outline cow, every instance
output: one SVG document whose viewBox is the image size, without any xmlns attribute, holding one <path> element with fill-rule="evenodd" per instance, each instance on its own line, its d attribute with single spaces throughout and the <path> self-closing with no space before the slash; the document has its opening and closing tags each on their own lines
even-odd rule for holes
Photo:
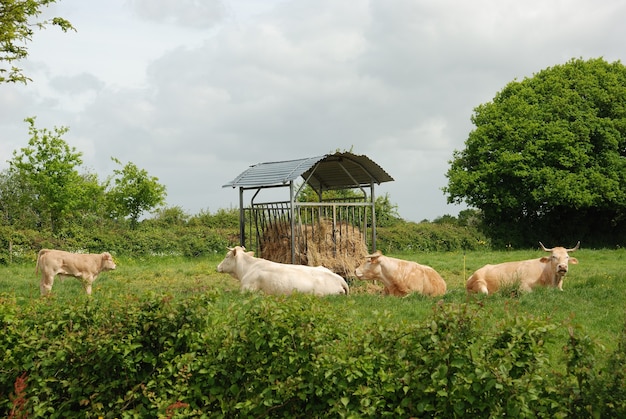
<svg viewBox="0 0 626 419">
<path fill-rule="evenodd" d="M 266 294 L 287 295 L 296 292 L 320 296 L 327 295 L 347 295 L 349 291 L 348 284 L 341 276 L 322 266 L 313 267 L 304 265 L 283 264 L 256 257 L 242 246 L 238 246 L 233 248 L 229 248 L 225 258 L 217 267 L 218 272 L 229 274 L 240 281 L 240 288 L 242 292 L 249 291 L 261 291 Z"/>
<path fill-rule="evenodd" d="M 56 275 L 69 276 L 80 278 L 87 295 L 91 295 L 93 283 L 101 272 L 117 269 L 110 253 L 106 252 L 99 254 L 81 254 L 71 253 L 59 250 L 45 249 L 39 250 L 36 266 L 36 275 L 41 269 L 40 293 L 43 297 L 51 292 L 54 280 Z"/>
<path fill-rule="evenodd" d="M 488 264 L 475 271 L 468 279 L 466 285 L 467 292 L 474 293 L 492 294 L 503 286 L 519 284 L 519 291 L 529 292 L 535 287 L 554 287 L 562 291 L 563 280 L 568 271 L 568 263 L 577 264 L 579 260 L 569 256 L 568 252 L 573 252 L 579 249 L 580 242 L 573 248 L 555 247 L 548 250 L 540 241 L 539 243 L 544 252 L 551 252 L 550 256 L 527 260 L 509 262 L 493 265 Z"/>
<path fill-rule="evenodd" d="M 380 280 L 384 286 L 384 294 L 396 296 L 405 296 L 411 293 L 416 292 L 428 296 L 437 296 L 445 294 L 447 289 L 446 283 L 437 271 L 431 267 L 414 262 L 385 256 L 378 252 L 366 256 L 366 261 L 357 268 L 355 272 L 357 278 L 364 280 Z"/>
</svg>

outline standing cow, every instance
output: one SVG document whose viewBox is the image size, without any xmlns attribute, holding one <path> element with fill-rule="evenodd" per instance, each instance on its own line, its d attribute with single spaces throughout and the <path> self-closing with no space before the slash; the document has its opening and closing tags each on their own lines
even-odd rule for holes
<svg viewBox="0 0 626 419">
<path fill-rule="evenodd" d="M 277 263 L 264 259 L 254 257 L 252 252 L 246 252 L 245 248 L 238 246 L 234 248 L 230 248 L 225 258 L 217 267 L 218 272 L 228 273 L 241 282 L 241 291 L 262 291 L 267 294 L 290 294 L 295 291 L 302 293 L 318 295 L 349 294 L 349 288 L 345 280 L 340 276 L 322 266 L 315 267 Z"/>
<path fill-rule="evenodd" d="M 40 269 L 42 274 L 40 285 L 40 292 L 42 296 L 50 293 L 54 282 L 54 278 L 57 274 L 63 276 L 71 276 L 80 278 L 87 295 L 91 295 L 92 289 L 92 284 L 101 272 L 116 269 L 116 265 L 113 260 L 111 255 L 107 252 L 99 254 L 76 254 L 58 250 L 42 249 L 38 255 L 36 266 L 36 274 Z"/>
<path fill-rule="evenodd" d="M 437 296 L 445 294 L 447 287 L 445 282 L 438 272 L 431 267 L 413 262 L 384 256 L 379 252 L 375 252 L 377 253 L 366 256 L 366 261 L 354 271 L 359 279 L 372 280 L 380 280 L 384 286 L 384 293 L 396 296 L 404 296 L 410 293 L 415 292 L 429 296 Z"/>
<path fill-rule="evenodd" d="M 568 249 L 561 247 L 555 247 L 548 250 L 540 241 L 539 243 L 542 249 L 552 255 L 536 259 L 508 262 L 495 265 L 486 265 L 479 269 L 470 276 L 466 284 L 467 291 L 471 293 L 478 293 L 491 294 L 495 292 L 502 286 L 518 283 L 521 291 L 530 291 L 536 287 L 555 287 L 562 291 L 563 280 L 568 271 L 568 263 L 577 264 L 579 260 L 569 256 L 568 252 L 573 252 L 579 249 L 580 241 L 574 248 Z"/>
</svg>

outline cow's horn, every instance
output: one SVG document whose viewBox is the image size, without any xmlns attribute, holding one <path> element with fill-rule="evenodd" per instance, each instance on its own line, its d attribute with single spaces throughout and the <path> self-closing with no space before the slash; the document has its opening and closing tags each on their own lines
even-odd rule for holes
<svg viewBox="0 0 626 419">
<path fill-rule="evenodd" d="M 543 250 L 547 252 L 551 252 L 552 250 L 553 249 L 548 249 L 544 246 L 542 242 L 539 242 L 540 245 Z"/>
<path fill-rule="evenodd" d="M 578 250 L 580 246 L 580 242 L 579 240 L 577 244 L 574 248 L 568 249 L 567 250 L 568 252 L 572 252 Z"/>
</svg>

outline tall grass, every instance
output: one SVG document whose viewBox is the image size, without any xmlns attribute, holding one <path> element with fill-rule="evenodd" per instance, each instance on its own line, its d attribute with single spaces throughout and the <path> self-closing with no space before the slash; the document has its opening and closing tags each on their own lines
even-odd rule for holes
<svg viewBox="0 0 626 419">
<path fill-rule="evenodd" d="M 328 298 L 332 306 L 348 306 L 351 318 L 345 320 L 351 322 L 368 322 L 378 313 L 387 313 L 391 322 L 419 322 L 431 313 L 433 304 L 441 302 L 479 304 L 493 315 L 493 327 L 497 327 L 498 320 L 509 314 L 521 313 L 547 319 L 555 323 L 576 327 L 597 342 L 600 348 L 615 349 L 616 337 L 623 328 L 626 317 L 626 250 L 591 250 L 581 249 L 574 254 L 580 263 L 572 266 L 564 282 L 564 292 L 553 289 L 539 289 L 527 294 L 498 293 L 487 297 L 466 294 L 464 287 L 465 280 L 472 272 L 485 264 L 541 257 L 545 253 L 539 250 L 449 252 L 422 252 L 390 255 L 432 266 L 443 276 L 448 286 L 447 295 L 437 299 L 416 295 L 401 298 L 373 294 L 363 281 L 351 279 L 351 296 Z M 199 258 L 167 257 L 119 258 L 117 270 L 101 274 L 95 283 L 92 298 L 104 301 L 112 299 L 119 301 L 140 298 L 147 294 L 161 294 L 181 298 L 215 289 L 222 295 L 223 305 L 240 299 L 237 280 L 225 274 L 217 273 L 216 267 L 223 257 L 218 255 Z M 31 264 L 0 266 L 0 293 L 12 296 L 24 306 L 39 298 L 39 277 L 35 276 L 34 260 Z M 79 281 L 72 278 L 56 278 L 53 290 L 53 298 L 57 304 L 89 298 L 85 294 Z M 567 327 L 563 327 L 562 333 L 567 333 Z"/>
</svg>

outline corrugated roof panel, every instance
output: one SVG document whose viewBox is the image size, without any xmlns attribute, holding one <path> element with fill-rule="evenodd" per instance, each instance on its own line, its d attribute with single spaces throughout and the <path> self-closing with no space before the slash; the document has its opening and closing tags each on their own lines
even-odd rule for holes
<svg viewBox="0 0 626 419">
<path fill-rule="evenodd" d="M 337 153 L 295 160 L 261 163 L 251 166 L 232 181 L 222 186 L 229 187 L 261 188 L 286 184 L 302 176 L 303 180 L 308 180 L 312 187 L 319 189 L 340 189 L 353 188 L 395 180 L 378 165 L 366 156 L 337 152 Z"/>
<path fill-rule="evenodd" d="M 284 161 L 259 163 L 251 166 L 232 181 L 222 186 L 225 187 L 248 187 L 252 188 L 256 187 L 273 186 L 285 184 L 298 178 L 304 172 L 321 160 L 325 156 L 319 156 L 308 158 Z"/>
</svg>

